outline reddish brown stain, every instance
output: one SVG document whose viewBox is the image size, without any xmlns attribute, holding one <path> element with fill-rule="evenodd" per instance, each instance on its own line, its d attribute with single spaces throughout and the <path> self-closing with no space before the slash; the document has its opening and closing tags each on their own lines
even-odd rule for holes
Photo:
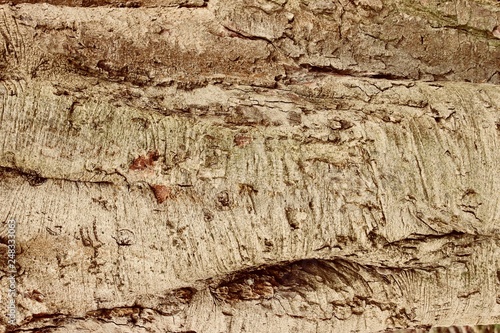
<svg viewBox="0 0 500 333">
<path fill-rule="evenodd" d="M 160 204 L 164 202 L 168 199 L 170 199 L 174 198 L 174 194 L 171 188 L 167 187 L 168 186 L 155 184 L 150 186 L 156 198 L 158 203 Z"/>
<path fill-rule="evenodd" d="M 137 171 L 144 170 L 150 167 L 153 167 L 155 162 L 159 159 L 159 155 L 158 151 L 150 151 L 146 156 L 142 155 L 138 157 L 131 163 L 129 167 L 131 171 L 132 170 Z"/>
<path fill-rule="evenodd" d="M 254 139 L 250 136 L 245 135 L 241 134 L 237 134 L 234 138 L 234 144 L 239 147 L 244 147 L 251 143 L 253 140 Z"/>
<path fill-rule="evenodd" d="M 170 293 L 170 294 L 174 296 L 175 298 L 184 303 L 189 303 L 196 292 L 196 290 L 192 288 L 182 288 L 174 290 Z"/>
</svg>

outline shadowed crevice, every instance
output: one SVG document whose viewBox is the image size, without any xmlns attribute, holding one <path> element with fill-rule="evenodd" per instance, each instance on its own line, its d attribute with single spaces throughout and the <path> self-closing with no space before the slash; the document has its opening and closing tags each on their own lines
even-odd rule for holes
<svg viewBox="0 0 500 333">
<path fill-rule="evenodd" d="M 371 288 L 360 273 L 362 266 L 353 262 L 343 259 L 326 260 L 312 259 L 305 259 L 296 261 L 280 263 L 276 265 L 250 270 L 244 270 L 229 275 L 216 285 L 210 288 L 213 297 L 217 300 L 231 303 L 241 301 L 269 299 L 280 293 L 302 293 L 319 289 L 319 285 L 323 284 L 334 290 L 343 288 L 345 286 L 353 286 L 362 294 L 369 295 Z"/>
</svg>

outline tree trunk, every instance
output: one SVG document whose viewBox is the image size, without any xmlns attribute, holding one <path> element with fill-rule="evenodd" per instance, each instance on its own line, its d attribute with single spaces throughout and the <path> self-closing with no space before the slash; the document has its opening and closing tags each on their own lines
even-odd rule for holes
<svg viewBox="0 0 500 333">
<path fill-rule="evenodd" d="M 16 325 L 9 325 L 8 310 L 0 312 L 0 326 L 12 331 L 75 332 L 373 332 L 398 328 L 500 323 L 500 27 L 500 7 L 495 0 L 426 1 L 382 0 L 165 0 L 123 1 L 115 0 L 49 0 L 50 4 L 1 1 L 0 13 L 0 139 L 0 207 L 1 303 L 9 299 L 9 221 L 16 220 Z"/>
</svg>

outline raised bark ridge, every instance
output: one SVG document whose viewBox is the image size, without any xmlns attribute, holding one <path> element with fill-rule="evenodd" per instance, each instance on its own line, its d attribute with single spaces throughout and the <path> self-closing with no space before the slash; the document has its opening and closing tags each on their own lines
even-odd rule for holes
<svg viewBox="0 0 500 333">
<path fill-rule="evenodd" d="M 155 332 L 310 332 L 374 332 L 389 328 L 500 323 L 499 175 L 500 98 L 498 66 L 500 10 L 494 1 L 461 1 L 459 8 L 450 2 L 308 1 L 154 1 L 144 2 L 51 2 L 56 5 L 24 4 L 0 7 L 1 82 L 0 147 L 0 217 L 18 219 L 18 327 L 12 330 Z M 0 252 L 5 259 L 7 238 L 0 231 Z M 4 277 L 0 293 L 7 291 Z"/>
</svg>

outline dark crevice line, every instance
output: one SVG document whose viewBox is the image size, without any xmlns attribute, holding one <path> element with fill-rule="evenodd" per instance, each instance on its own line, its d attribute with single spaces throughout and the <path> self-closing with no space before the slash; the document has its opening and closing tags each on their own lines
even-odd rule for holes
<svg viewBox="0 0 500 333">
<path fill-rule="evenodd" d="M 139 325 L 132 315 L 139 314 L 145 310 L 150 310 L 159 316 L 167 316 L 170 314 L 164 312 L 160 309 L 146 307 L 135 304 L 132 306 L 126 306 L 110 308 L 100 308 L 95 310 L 87 311 L 85 316 L 72 316 L 68 314 L 56 313 L 44 313 L 34 314 L 19 325 L 11 325 L 7 331 L 12 333 L 19 332 L 43 332 L 46 330 L 63 328 L 66 323 L 76 321 L 82 321 L 95 320 L 101 322 L 113 323 L 117 325 L 123 325 L 128 326 L 131 324 L 135 327 L 146 328 L 143 326 Z M 174 301 L 180 306 L 189 304 L 197 290 L 194 288 L 187 287 L 169 290 L 172 297 L 169 300 L 168 304 L 173 305 Z M 130 319 L 126 324 L 118 324 L 112 319 L 118 317 L 126 317 Z M 27 328 L 25 327 L 33 324 L 35 327 L 38 323 L 39 327 Z"/>
<path fill-rule="evenodd" d="M 22 177 L 26 181 L 32 186 L 39 186 L 45 183 L 49 180 L 54 181 L 64 181 L 71 182 L 79 184 L 92 184 L 115 185 L 121 185 L 110 181 L 93 181 L 53 177 L 42 175 L 35 171 L 18 168 L 0 166 L 0 181 L 5 178 L 14 177 Z M 123 177 L 128 185 L 130 184 L 125 176 L 118 171 L 111 174 L 117 174 Z"/>
<path fill-rule="evenodd" d="M 269 44 L 273 45 L 273 42 L 267 38 L 259 36 L 252 35 L 246 34 L 245 33 L 231 28 L 219 22 L 223 28 L 236 35 L 234 36 L 237 37 L 244 39 L 255 40 L 262 40 Z"/>
<path fill-rule="evenodd" d="M 347 69 L 339 69 L 332 66 L 322 66 L 314 65 L 306 63 L 301 63 L 303 64 L 299 64 L 300 68 L 306 69 L 308 72 L 321 74 L 343 76 L 349 76 L 359 78 L 385 79 L 388 80 L 397 80 L 418 81 L 417 80 L 402 76 L 386 73 L 372 73 Z"/>
</svg>

